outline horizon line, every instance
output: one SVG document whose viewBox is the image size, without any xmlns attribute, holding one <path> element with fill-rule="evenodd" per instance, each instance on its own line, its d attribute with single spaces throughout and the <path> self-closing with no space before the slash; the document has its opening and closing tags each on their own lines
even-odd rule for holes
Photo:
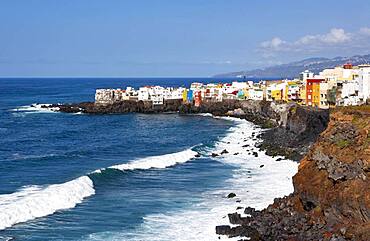
<svg viewBox="0 0 370 241">
<path fill-rule="evenodd" d="M 69 78 L 77 78 L 81 79 L 88 78 L 102 79 L 107 78 L 122 78 L 129 79 L 127 78 L 140 79 L 149 78 L 153 79 L 162 78 L 205 78 L 226 79 L 238 79 L 243 77 L 225 77 L 205 76 L 0 76 L 0 79 L 26 79 L 39 78 L 48 79 Z M 249 77 L 252 78 L 259 78 L 257 77 Z"/>
</svg>

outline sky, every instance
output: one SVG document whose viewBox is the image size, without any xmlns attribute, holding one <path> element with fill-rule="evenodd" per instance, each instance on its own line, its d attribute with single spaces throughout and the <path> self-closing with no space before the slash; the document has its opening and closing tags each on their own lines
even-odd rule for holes
<svg viewBox="0 0 370 241">
<path fill-rule="evenodd" d="M 191 76 L 195 77 L 210 76 L 220 73 L 258 68 L 314 57 L 352 56 L 358 54 L 370 54 L 370 1 L 366 0 L 260 0 L 256 1 L 250 0 L 0 0 L 0 77 L 138 77 L 176 77 Z"/>
</svg>

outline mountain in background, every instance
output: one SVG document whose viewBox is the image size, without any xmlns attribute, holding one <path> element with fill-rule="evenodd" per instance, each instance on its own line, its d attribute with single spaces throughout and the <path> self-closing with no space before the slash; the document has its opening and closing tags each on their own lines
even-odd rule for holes
<svg viewBox="0 0 370 241">
<path fill-rule="evenodd" d="M 293 78 L 298 76 L 300 72 L 305 70 L 309 70 L 317 74 L 321 71 L 326 68 L 333 68 L 342 65 L 346 63 L 352 63 L 353 65 L 366 64 L 370 64 L 370 54 L 366 55 L 358 55 L 350 57 L 337 57 L 329 59 L 330 58 L 310 58 L 300 61 L 268 67 L 262 69 L 258 69 L 227 73 L 215 75 L 214 77 L 239 77 L 244 76 L 247 78 L 269 78 L 273 77 L 286 78 Z"/>
</svg>

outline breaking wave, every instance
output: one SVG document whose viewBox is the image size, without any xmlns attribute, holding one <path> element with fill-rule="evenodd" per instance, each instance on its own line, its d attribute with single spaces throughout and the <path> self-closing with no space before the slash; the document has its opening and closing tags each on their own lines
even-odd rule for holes
<svg viewBox="0 0 370 241">
<path fill-rule="evenodd" d="M 27 221 L 52 214 L 59 210 L 67 209 L 75 207 L 77 204 L 82 202 L 84 198 L 88 197 L 94 194 L 95 192 L 92 180 L 86 175 L 65 183 L 49 185 L 45 187 L 35 186 L 26 187 L 14 193 L 0 195 L 0 230 L 13 226 L 15 224 Z"/>
<path fill-rule="evenodd" d="M 22 106 L 9 110 L 15 113 L 25 114 L 32 113 L 53 113 L 58 111 L 59 109 L 59 107 L 51 107 L 50 108 L 51 104 L 44 104 L 34 103 L 34 104 Z"/>
<path fill-rule="evenodd" d="M 227 180 L 224 187 L 220 189 L 206 192 L 202 194 L 202 201 L 196 203 L 184 209 L 176 210 L 155 214 L 148 215 L 143 218 L 143 222 L 134 232 L 129 234 L 118 232 L 103 232 L 90 234 L 85 240 L 101 240 L 154 241 L 166 241 L 179 240 L 186 241 L 197 240 L 201 241 L 232 240 L 239 240 L 240 237 L 232 238 L 216 235 L 215 230 L 215 226 L 224 224 L 231 225 L 228 221 L 227 214 L 237 212 L 244 216 L 244 208 L 248 206 L 253 207 L 259 210 L 264 208 L 273 202 L 274 198 L 287 195 L 293 191 L 292 177 L 297 171 L 298 164 L 289 160 L 276 161 L 277 157 L 274 158 L 257 149 L 254 145 L 259 142 L 257 136 L 262 130 L 257 126 L 247 121 L 229 117 L 215 117 L 233 121 L 237 124 L 230 128 L 228 134 L 216 143 L 215 147 L 209 149 L 208 151 L 220 154 L 225 149 L 229 152 L 214 158 L 219 161 L 236 167 L 231 178 Z M 236 198 L 225 198 L 231 191 L 237 194 Z"/>
<path fill-rule="evenodd" d="M 259 141 L 256 137 L 262 130 L 249 122 L 234 118 L 226 117 L 214 117 L 235 121 L 236 126 L 230 128 L 228 134 L 217 142 L 214 147 L 202 148 L 207 149 L 206 153 L 200 153 L 207 155 L 213 152 L 220 154 L 226 148 L 228 153 L 215 157 L 218 161 L 237 167 L 234 171 L 233 177 L 228 180 L 224 188 L 202 194 L 202 201 L 182 210 L 172 211 L 144 216 L 144 221 L 132 235 L 118 232 L 108 233 L 96 233 L 89 235 L 88 240 L 130 240 L 134 241 L 153 240 L 163 241 L 170 240 L 213 240 L 226 239 L 226 237 L 218 237 L 215 233 L 215 226 L 228 223 L 226 213 L 237 212 L 242 213 L 244 207 L 250 206 L 260 210 L 273 202 L 274 198 L 293 192 L 292 177 L 297 172 L 297 163 L 287 160 L 276 162 L 276 158 L 271 157 L 258 150 L 254 145 Z M 30 186 L 12 194 L 0 195 L 0 230 L 16 224 L 52 214 L 59 210 L 72 208 L 95 193 L 93 181 L 95 175 L 99 175 L 109 170 L 130 171 L 134 170 L 163 169 L 192 160 L 198 153 L 191 148 L 180 152 L 147 157 L 97 170 L 87 175 L 62 184 L 55 184 L 44 187 L 36 186 Z M 231 192 L 237 193 L 236 199 L 228 199 L 224 197 Z"/>
<path fill-rule="evenodd" d="M 10 194 L 4 194 L 0 195 L 0 230 L 10 227 L 18 223 L 24 222 L 52 214 L 59 210 L 69 209 L 74 207 L 86 198 L 95 194 L 94 184 L 92 178 L 88 175 L 60 184 L 53 184 L 45 187 L 39 186 L 29 186 Z M 174 153 L 138 159 L 128 163 L 113 166 L 106 168 L 100 169 L 94 172 L 98 174 L 107 169 L 116 169 L 122 171 L 129 170 L 148 169 L 155 168 L 162 169 L 186 162 L 194 158 L 197 153 L 190 149 Z"/>
<path fill-rule="evenodd" d="M 97 170 L 93 173 L 99 173 L 107 169 L 114 169 L 122 171 L 131 170 L 138 170 L 138 169 L 142 170 L 154 168 L 161 169 L 173 166 L 177 164 L 184 163 L 194 158 L 197 153 L 191 149 L 188 149 L 183 151 L 175 153 L 168 154 L 156 156 L 152 156 L 136 160 L 128 163 L 116 165 L 107 168 Z"/>
</svg>

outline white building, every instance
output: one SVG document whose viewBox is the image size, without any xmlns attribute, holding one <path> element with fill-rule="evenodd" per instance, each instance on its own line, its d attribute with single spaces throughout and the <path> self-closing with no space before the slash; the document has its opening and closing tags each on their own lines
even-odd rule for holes
<svg viewBox="0 0 370 241">
<path fill-rule="evenodd" d="M 359 95 L 360 99 L 364 102 L 366 102 L 366 100 L 370 98 L 370 66 L 365 66 L 367 67 L 361 67 L 359 73 L 358 79 L 359 83 Z"/>
<path fill-rule="evenodd" d="M 246 82 L 240 82 L 234 81 L 231 86 L 234 88 L 239 89 L 244 89 L 248 87 L 248 83 Z"/>
<path fill-rule="evenodd" d="M 248 92 L 248 97 L 246 98 L 253 100 L 263 100 L 264 96 L 264 92 L 263 89 L 253 88 L 251 88 L 248 90 L 249 94 Z"/>
<path fill-rule="evenodd" d="M 95 93 L 95 103 L 100 104 L 110 104 L 114 102 L 117 102 L 125 100 L 129 100 L 130 96 L 128 94 L 125 90 L 117 89 L 97 89 Z"/>
<path fill-rule="evenodd" d="M 138 100 L 141 101 L 148 101 L 150 99 L 149 92 L 149 88 L 147 87 L 140 87 L 138 91 Z"/>
<path fill-rule="evenodd" d="M 164 103 L 164 99 L 163 95 L 159 94 L 154 94 L 152 95 L 151 96 L 151 100 L 153 105 L 162 105 Z"/>
<path fill-rule="evenodd" d="M 305 80 L 310 79 L 314 78 L 314 73 L 308 70 L 304 70 L 306 71 L 300 73 L 299 78 L 301 81 L 307 81 Z"/>
<path fill-rule="evenodd" d="M 328 109 L 329 108 L 328 97 L 329 84 L 325 82 L 321 82 L 320 85 L 320 99 L 319 108 L 326 109 Z"/>
</svg>

